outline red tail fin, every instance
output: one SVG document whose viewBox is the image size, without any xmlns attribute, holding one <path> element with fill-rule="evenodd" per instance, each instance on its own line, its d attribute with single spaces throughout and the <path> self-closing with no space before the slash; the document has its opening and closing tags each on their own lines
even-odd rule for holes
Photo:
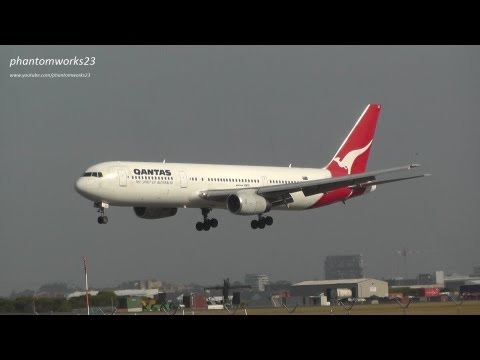
<svg viewBox="0 0 480 360">
<path fill-rule="evenodd" d="M 381 106 L 377 104 L 369 104 L 366 108 L 341 146 L 331 161 L 326 167 L 332 174 L 332 176 L 341 176 L 350 174 L 363 173 L 366 169 L 368 159 L 376 128 Z"/>
</svg>

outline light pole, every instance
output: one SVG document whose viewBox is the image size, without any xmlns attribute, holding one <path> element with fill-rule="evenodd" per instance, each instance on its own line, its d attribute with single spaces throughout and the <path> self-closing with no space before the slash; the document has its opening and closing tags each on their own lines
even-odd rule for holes
<svg viewBox="0 0 480 360">
<path fill-rule="evenodd" d="M 85 274 L 85 281 L 86 295 L 87 311 L 87 315 L 90 315 L 89 304 L 89 297 L 88 282 L 87 265 L 87 258 L 85 257 L 83 257 L 84 266 Z"/>
<path fill-rule="evenodd" d="M 33 302 L 33 313 L 34 315 L 38 314 L 36 312 L 35 302 L 35 298 L 36 292 L 34 292 L 34 294 L 32 298 Z"/>
</svg>

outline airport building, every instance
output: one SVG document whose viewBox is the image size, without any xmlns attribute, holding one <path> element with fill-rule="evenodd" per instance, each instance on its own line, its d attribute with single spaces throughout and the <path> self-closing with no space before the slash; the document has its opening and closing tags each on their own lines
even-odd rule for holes
<svg viewBox="0 0 480 360">
<path fill-rule="evenodd" d="M 252 290 L 255 291 L 265 291 L 265 286 L 268 286 L 269 282 L 269 279 L 267 275 L 261 274 L 246 274 L 245 279 L 245 285 L 250 285 Z"/>
<path fill-rule="evenodd" d="M 329 300 L 337 298 L 360 298 L 367 299 L 374 296 L 381 298 L 388 297 L 388 283 L 384 281 L 370 278 L 362 278 L 358 279 L 344 279 L 315 281 L 305 281 L 292 285 L 291 290 L 291 296 L 310 297 L 317 297 L 323 293 Z"/>
<path fill-rule="evenodd" d="M 358 254 L 356 255 L 328 256 L 326 257 L 325 264 L 325 280 L 344 279 L 359 279 L 364 277 L 363 266 L 363 255 Z"/>
</svg>

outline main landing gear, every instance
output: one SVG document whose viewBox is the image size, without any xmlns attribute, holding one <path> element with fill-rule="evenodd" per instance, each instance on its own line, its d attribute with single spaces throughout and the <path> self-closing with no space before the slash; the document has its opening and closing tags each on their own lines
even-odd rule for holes
<svg viewBox="0 0 480 360">
<path fill-rule="evenodd" d="M 196 227 L 197 231 L 203 231 L 201 230 L 209 231 L 211 227 L 212 228 L 216 228 L 218 225 L 218 220 L 214 218 L 210 219 L 208 218 L 208 214 L 210 213 L 212 209 L 208 208 L 202 208 L 202 213 L 204 220 L 203 222 L 198 222 L 196 223 Z"/>
<path fill-rule="evenodd" d="M 251 221 L 251 225 L 252 229 L 258 229 L 256 228 L 263 229 L 264 229 L 266 225 L 270 227 L 273 223 L 273 218 L 270 216 L 263 217 L 262 215 L 258 215 L 258 220 L 253 220 Z"/>
<path fill-rule="evenodd" d="M 109 217 L 105 216 L 105 209 L 109 207 L 110 206 L 106 203 L 102 202 L 96 202 L 95 204 L 94 202 L 94 207 L 98 208 L 98 212 L 101 214 L 98 218 L 97 220 L 99 224 L 107 224 L 108 222 L 108 218 Z"/>
</svg>

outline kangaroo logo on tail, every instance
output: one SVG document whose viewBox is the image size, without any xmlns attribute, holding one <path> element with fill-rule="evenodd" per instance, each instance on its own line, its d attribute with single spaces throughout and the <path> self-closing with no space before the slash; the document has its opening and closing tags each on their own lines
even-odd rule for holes
<svg viewBox="0 0 480 360">
<path fill-rule="evenodd" d="M 341 161 L 339 157 L 336 157 L 332 160 L 335 161 L 338 165 L 338 166 L 347 170 L 349 175 L 350 173 L 351 175 L 351 169 L 357 157 L 364 153 L 371 145 L 373 140 L 371 140 L 366 146 L 360 149 L 350 151 Z"/>
</svg>

